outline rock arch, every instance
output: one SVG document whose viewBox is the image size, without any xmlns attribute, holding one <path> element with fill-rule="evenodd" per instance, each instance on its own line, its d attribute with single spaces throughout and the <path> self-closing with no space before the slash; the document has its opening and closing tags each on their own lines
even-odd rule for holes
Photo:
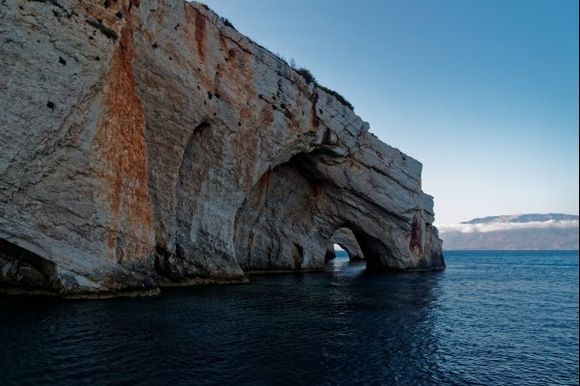
<svg viewBox="0 0 580 386">
<path fill-rule="evenodd" d="M 222 19 L 200 3 L 167 1 L 110 2 L 109 6 L 71 0 L 59 0 L 58 9 L 78 16 L 63 23 L 53 15 L 55 2 L 28 2 L 26 14 L 35 15 L 25 24 L 15 2 L 9 3 L 4 23 L 12 44 L 0 45 L 0 53 L 7 58 L 27 58 L 28 67 L 11 66 L 0 68 L 0 75 L 15 80 L 1 85 L 0 103 L 6 111 L 0 134 L 0 238 L 24 241 L 21 248 L 30 249 L 31 240 L 47 253 L 42 257 L 55 266 L 63 293 L 117 294 L 130 291 L 155 292 L 162 285 L 241 281 L 250 270 L 314 270 L 323 268 L 326 247 L 335 230 L 347 226 L 359 243 L 370 270 L 443 269 L 444 263 L 433 214 L 433 199 L 421 191 L 421 163 L 377 139 L 345 99 L 303 77 L 280 58 L 224 24 Z M 47 66 L 45 52 L 60 51 L 63 47 L 71 49 L 68 56 L 78 58 L 74 78 L 59 66 Z M 29 39 L 42 41 L 43 49 L 30 50 Z M 53 89 L 49 106 L 38 98 Z M 99 20 L 102 34 L 84 20 Z M 96 32 L 92 40 L 80 37 Z M 9 264 L 0 260 L 0 270 Z M 128 17 L 116 18 L 118 11 Z"/>
<path fill-rule="evenodd" d="M 318 270 L 323 268 L 328 244 L 337 229 L 348 228 L 360 245 L 361 251 L 367 260 L 367 267 L 372 270 L 404 269 L 413 263 L 408 260 L 408 254 L 401 253 L 400 231 L 407 223 L 367 197 L 353 186 L 352 176 L 346 176 L 341 171 L 349 161 L 349 157 L 336 152 L 331 148 L 322 146 L 309 153 L 301 153 L 263 175 L 249 194 L 237 215 L 235 239 L 236 259 L 244 271 L 283 270 Z M 296 265 L 296 251 L 297 245 L 301 252 L 300 264 Z"/>
<path fill-rule="evenodd" d="M 334 244 L 339 245 L 342 249 L 346 251 L 349 256 L 350 260 L 364 260 L 364 255 L 358 242 L 355 237 L 353 232 L 349 228 L 343 227 L 336 230 L 329 240 L 329 244 L 325 256 L 326 259 L 332 259 L 336 257 L 334 249 Z"/>
</svg>

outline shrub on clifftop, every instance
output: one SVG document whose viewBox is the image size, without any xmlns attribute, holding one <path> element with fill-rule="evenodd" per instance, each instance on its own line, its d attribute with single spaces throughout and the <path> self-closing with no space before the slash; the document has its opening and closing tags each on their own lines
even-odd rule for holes
<svg viewBox="0 0 580 386">
<path fill-rule="evenodd" d="M 311 83 L 317 84 L 315 77 L 313 75 L 308 69 L 302 67 L 295 70 L 295 71 L 304 78 L 306 82 L 310 84 Z"/>
</svg>

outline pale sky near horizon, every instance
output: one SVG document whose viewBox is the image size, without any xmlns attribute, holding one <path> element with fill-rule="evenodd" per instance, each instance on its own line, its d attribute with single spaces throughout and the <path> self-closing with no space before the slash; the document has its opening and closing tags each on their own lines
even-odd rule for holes
<svg viewBox="0 0 580 386">
<path fill-rule="evenodd" d="M 555 212 L 578 214 L 579 187 L 578 82 L 578 2 L 574 0 L 404 0 L 371 0 L 367 1 L 307 0 L 280 1 L 266 0 L 205 0 L 206 4 L 219 14 L 229 19 L 239 31 L 272 51 L 309 69 L 320 83 L 338 91 L 355 106 L 355 112 L 371 124 L 371 130 L 382 140 L 423 162 L 423 190 L 435 197 L 436 224 L 450 224 L 488 215 Z"/>
</svg>

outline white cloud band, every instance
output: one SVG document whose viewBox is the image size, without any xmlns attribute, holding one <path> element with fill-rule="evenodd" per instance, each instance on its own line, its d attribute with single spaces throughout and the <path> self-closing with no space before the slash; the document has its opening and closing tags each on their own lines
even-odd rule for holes
<svg viewBox="0 0 580 386">
<path fill-rule="evenodd" d="M 480 232 L 484 233 L 488 232 L 521 229 L 544 229 L 567 228 L 579 228 L 579 220 L 569 221 L 557 221 L 549 220 L 551 221 L 519 223 L 502 223 L 480 224 L 462 224 L 438 225 L 437 227 L 441 233 L 452 232 L 471 233 L 476 232 Z"/>
</svg>

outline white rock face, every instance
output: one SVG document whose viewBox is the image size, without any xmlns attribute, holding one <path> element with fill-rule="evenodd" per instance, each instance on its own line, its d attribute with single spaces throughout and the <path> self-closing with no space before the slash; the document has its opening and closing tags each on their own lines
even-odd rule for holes
<svg viewBox="0 0 580 386">
<path fill-rule="evenodd" d="M 226 25 L 202 4 L 171 0 L 83 2 L 71 0 L 24 1 L 0 0 L 0 222 L 0 286 L 14 291 L 43 291 L 68 296 L 97 295 L 156 290 L 160 285 L 245 281 L 245 271 L 322 269 L 330 237 L 341 226 L 352 230 L 365 256 L 369 269 L 384 270 L 443 269 L 441 243 L 433 226 L 433 199 L 420 190 L 421 164 L 371 135 L 367 124 L 333 96 L 306 80 L 279 58 Z"/>
</svg>

